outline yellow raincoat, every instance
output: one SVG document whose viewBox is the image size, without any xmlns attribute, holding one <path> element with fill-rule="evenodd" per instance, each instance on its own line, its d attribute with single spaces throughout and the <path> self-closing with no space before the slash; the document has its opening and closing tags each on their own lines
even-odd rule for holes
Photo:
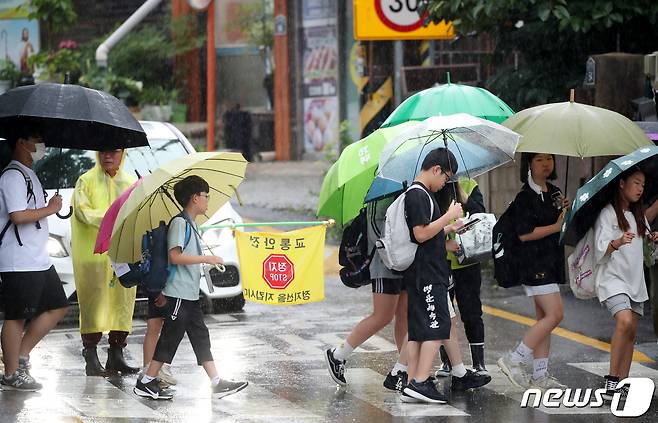
<svg viewBox="0 0 658 423">
<path fill-rule="evenodd" d="M 99 154 L 96 155 L 96 165 L 80 177 L 76 184 L 72 201 L 74 212 L 72 219 L 72 236 L 71 243 L 75 282 L 80 311 L 80 334 L 114 331 L 132 332 L 132 319 L 136 295 L 136 288 L 126 289 L 114 277 L 107 254 L 93 254 L 95 243 L 101 221 L 112 202 L 136 180 L 123 171 L 124 152 L 122 156 L 118 172 L 113 178 L 101 168 Z"/>
</svg>

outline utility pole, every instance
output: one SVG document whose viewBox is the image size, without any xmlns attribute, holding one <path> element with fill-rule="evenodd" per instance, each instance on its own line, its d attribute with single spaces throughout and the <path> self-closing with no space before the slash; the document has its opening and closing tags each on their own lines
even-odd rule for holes
<svg viewBox="0 0 658 423">
<path fill-rule="evenodd" d="M 213 0 L 208 7 L 207 12 L 207 151 L 215 151 L 215 130 L 216 108 L 216 60 L 215 37 L 215 1 Z"/>
<path fill-rule="evenodd" d="M 291 135 L 290 120 L 290 103 L 288 38 L 287 5 L 287 0 L 274 0 L 274 17 L 275 21 L 274 42 L 274 61 L 275 65 L 274 74 L 274 118 L 275 152 L 277 160 L 290 160 L 291 156 L 290 139 Z"/>
</svg>

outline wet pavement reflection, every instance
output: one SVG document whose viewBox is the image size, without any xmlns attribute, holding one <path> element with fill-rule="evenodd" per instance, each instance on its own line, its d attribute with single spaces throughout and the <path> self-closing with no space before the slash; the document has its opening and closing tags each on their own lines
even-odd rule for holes
<svg viewBox="0 0 658 423">
<path fill-rule="evenodd" d="M 523 390 L 514 387 L 495 365 L 497 358 L 517 343 L 528 326 L 516 321 L 485 312 L 486 340 L 486 361 L 493 381 L 484 388 L 451 395 L 451 401 L 445 405 L 406 404 L 381 384 L 397 357 L 391 325 L 357 349 L 347 362 L 347 387 L 338 389 L 325 368 L 323 350 L 341 342 L 357 322 L 370 311 L 370 288 L 346 289 L 336 277 L 326 277 L 327 301 L 303 306 L 274 308 L 248 302 L 242 313 L 206 316 L 206 321 L 211 333 L 212 349 L 221 377 L 249 380 L 249 388 L 221 400 L 212 397 L 206 375 L 196 363 L 192 348 L 185 338 L 171 367 L 178 381 L 173 401 L 154 401 L 136 396 L 131 392 L 137 376 L 85 377 L 79 334 L 76 327 L 59 328 L 48 336 L 33 352 L 31 373 L 45 386 L 39 393 L 0 392 L 0 422 L 61 422 L 78 421 L 101 422 L 312 422 L 453 422 L 472 421 L 495 422 L 616 422 L 607 405 L 601 408 L 550 408 L 524 409 L 520 407 Z M 553 336 L 550 370 L 560 381 L 572 387 L 598 388 L 607 369 L 608 353 L 575 337 Z M 612 334 L 612 321 L 598 305 L 584 302 L 576 303 L 565 294 L 565 320 L 561 327 L 590 336 L 598 332 Z M 633 363 L 632 376 L 648 377 L 658 384 L 658 367 L 654 361 L 658 352 L 653 335 L 645 321 L 639 331 L 637 347 L 649 360 Z M 512 290 L 502 293 L 488 285 L 482 294 L 488 307 L 531 317 L 524 296 Z M 126 356 L 132 364 L 141 364 L 143 336 L 146 329 L 144 320 L 136 319 L 134 332 L 129 336 Z M 658 400 L 654 397 L 650 410 L 636 421 L 658 421 Z M 467 343 L 460 329 L 462 353 L 466 364 L 471 363 Z M 440 379 L 440 388 L 449 392 L 449 381 Z M 98 351 L 102 362 L 106 356 L 106 345 Z M 596 330 L 587 330 L 596 321 Z"/>
</svg>

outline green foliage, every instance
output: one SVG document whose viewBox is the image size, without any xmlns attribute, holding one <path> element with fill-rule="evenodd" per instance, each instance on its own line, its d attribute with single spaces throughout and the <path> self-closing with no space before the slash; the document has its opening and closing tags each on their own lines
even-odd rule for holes
<svg viewBox="0 0 658 423">
<path fill-rule="evenodd" d="M 341 152 L 349 145 L 353 142 L 353 141 L 350 135 L 350 124 L 349 120 L 344 120 L 339 123 L 338 150 L 336 144 L 337 143 L 332 142 L 325 145 L 323 149 L 324 160 L 330 163 L 334 163 L 338 158 Z"/>
<path fill-rule="evenodd" d="M 28 15 L 28 19 L 37 20 L 45 27 L 49 42 L 52 42 L 52 33 L 61 32 L 70 28 L 77 21 L 77 15 L 74 9 L 72 0 L 30 0 L 30 11 Z M 49 44 L 48 48 L 49 50 L 53 47 Z"/>
<path fill-rule="evenodd" d="M 173 60 L 177 55 L 184 54 L 203 45 L 205 38 L 191 17 L 187 16 L 170 23 L 144 25 L 130 33 L 108 53 L 108 71 L 98 69 L 95 64 L 95 50 L 108 35 L 81 46 L 83 69 L 81 83 L 90 87 L 107 91 L 120 98 L 142 104 L 169 104 L 177 100 L 179 94 L 175 87 L 175 76 L 173 70 Z"/>
<path fill-rule="evenodd" d="M 0 80 L 11 81 L 12 87 L 15 86 L 21 77 L 21 72 L 11 60 L 0 60 Z"/>
<path fill-rule="evenodd" d="M 80 59 L 80 54 L 77 50 L 63 48 L 53 52 L 43 51 L 28 58 L 28 66 L 35 66 L 41 70 L 40 79 L 52 82 L 63 83 L 66 73 L 69 73 L 73 79 L 72 81 L 76 80 L 79 76 L 81 68 Z"/>
<path fill-rule="evenodd" d="M 568 89 L 580 84 L 584 76 L 586 59 L 590 55 L 616 51 L 618 41 L 623 52 L 647 54 L 655 49 L 655 41 L 658 37 L 658 2 L 651 0 L 628 0 L 624 2 L 608 0 L 502 0 L 497 1 L 481 0 L 426 0 L 421 7 L 429 13 L 428 21 L 438 22 L 443 19 L 452 21 L 456 32 L 461 36 L 477 33 L 486 32 L 493 38 L 496 47 L 491 59 L 497 71 L 487 82 L 487 86 L 516 110 L 548 102 L 566 101 Z M 518 69 L 514 69 L 509 63 L 515 52 L 519 54 Z"/>
<path fill-rule="evenodd" d="M 263 0 L 246 4 L 240 9 L 236 19 L 229 23 L 229 29 L 243 31 L 247 33 L 249 44 L 255 46 L 263 46 L 273 48 L 274 32 L 274 23 L 273 4 L 272 0 Z"/>
</svg>

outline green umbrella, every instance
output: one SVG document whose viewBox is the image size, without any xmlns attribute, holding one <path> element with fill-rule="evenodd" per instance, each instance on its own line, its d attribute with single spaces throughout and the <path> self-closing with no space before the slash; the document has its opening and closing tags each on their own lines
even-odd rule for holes
<svg viewBox="0 0 658 423">
<path fill-rule="evenodd" d="M 644 133 L 635 123 L 618 113 L 606 109 L 573 102 L 573 96 L 570 102 L 552 103 L 522 110 L 505 121 L 503 125 L 523 136 L 518 144 L 517 152 L 536 152 L 578 157 L 587 157 L 628 154 L 643 146 L 653 145 Z"/>
<path fill-rule="evenodd" d="M 375 176 L 381 153 L 386 145 L 402 133 L 416 126 L 419 122 L 407 122 L 390 128 L 378 129 L 363 139 L 350 145 L 344 149 L 339 158 L 331 167 L 325 176 L 320 192 L 317 212 L 317 216 L 328 216 L 343 224 L 355 218 L 363 206 L 366 193 Z"/>
<path fill-rule="evenodd" d="M 422 121 L 432 116 L 445 115 L 460 113 L 465 113 L 500 124 L 506 119 L 514 114 L 513 110 L 500 99 L 485 89 L 481 88 L 458 84 L 452 84 L 448 74 L 448 83 L 421 91 L 408 98 L 398 106 L 381 126 L 382 128 L 389 127 L 408 121 Z"/>
<path fill-rule="evenodd" d="M 655 183 L 650 183 L 658 178 L 658 146 L 648 146 L 638 149 L 632 153 L 610 161 L 600 172 L 578 190 L 572 206 L 566 214 L 562 228 L 561 240 L 568 245 L 575 245 L 594 224 L 602 208 L 609 203 L 612 197 L 613 193 L 605 188 L 609 187 L 613 190 L 616 185 L 617 177 L 625 171 L 633 167 L 639 167 L 645 174 L 648 183 L 644 192 L 645 198 L 652 198 L 656 190 Z"/>
</svg>

